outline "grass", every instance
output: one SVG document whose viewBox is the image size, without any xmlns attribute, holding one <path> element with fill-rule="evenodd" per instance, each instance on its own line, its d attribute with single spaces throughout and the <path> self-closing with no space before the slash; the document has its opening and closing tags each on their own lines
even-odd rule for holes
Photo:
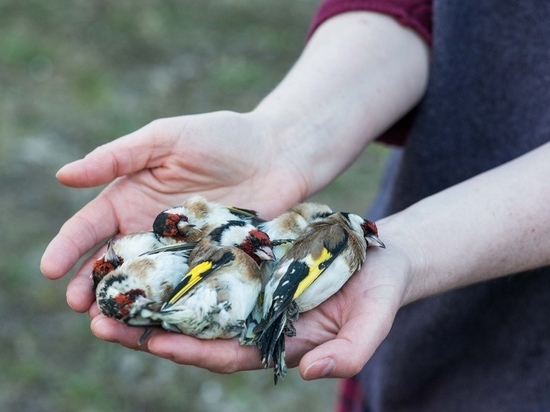
<svg viewBox="0 0 550 412">
<path fill-rule="evenodd" d="M 65 288 L 69 279 L 52 282 L 42 277 L 37 266 L 44 248 L 66 219 L 97 194 L 99 189 L 75 190 L 60 186 L 53 177 L 60 166 L 84 155 L 97 146 L 136 129 L 156 118 L 223 109 L 249 111 L 282 77 L 299 55 L 317 0 L 254 1 L 235 0 L 213 1 L 58 1 L 54 2 L 2 0 L 0 6 L 0 177 L 2 192 L 0 199 L 0 277 L 0 311 L 3 319 L 0 333 L 0 410 L 37 411 L 144 411 L 148 410 L 229 411 L 251 410 L 274 411 L 331 411 L 337 381 L 303 382 L 294 370 L 279 386 L 273 387 L 271 371 L 246 372 L 225 376 L 175 364 L 100 341 L 90 334 L 87 317 L 72 312 L 65 303 Z M 314 197 L 336 208 L 361 213 L 373 196 L 385 150 L 373 147 L 329 187 Z"/>
</svg>

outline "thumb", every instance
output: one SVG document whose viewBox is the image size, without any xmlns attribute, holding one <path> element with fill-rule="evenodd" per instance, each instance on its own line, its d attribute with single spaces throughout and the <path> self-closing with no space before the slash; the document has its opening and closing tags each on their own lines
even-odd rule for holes
<svg viewBox="0 0 550 412">
<path fill-rule="evenodd" d="M 306 380 L 312 380 L 322 378 L 344 378 L 357 375 L 389 332 L 396 312 L 388 308 L 378 308 L 359 313 L 345 323 L 336 337 L 332 340 L 326 342 L 307 353 L 300 361 L 299 370 L 302 377 Z"/>
<path fill-rule="evenodd" d="M 56 177 L 62 184 L 73 187 L 91 187 L 101 185 L 109 182 L 116 178 L 148 168 L 160 166 L 165 158 L 170 154 L 177 139 L 175 133 L 169 133 L 173 129 L 169 127 L 170 119 L 164 119 L 155 121 L 132 133 L 98 147 L 83 158 L 70 163 L 64 166 L 57 172 Z"/>
</svg>

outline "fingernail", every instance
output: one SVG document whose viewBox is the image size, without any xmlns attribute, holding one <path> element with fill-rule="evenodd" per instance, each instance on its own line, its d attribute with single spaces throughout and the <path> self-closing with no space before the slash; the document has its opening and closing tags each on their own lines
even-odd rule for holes
<svg viewBox="0 0 550 412">
<path fill-rule="evenodd" d="M 306 370 L 304 374 L 304 379 L 309 380 L 323 378 L 329 375 L 333 371 L 335 364 L 333 358 L 327 357 L 316 361 L 309 365 Z"/>
<path fill-rule="evenodd" d="M 75 160 L 73 161 L 68 163 L 64 165 L 57 171 L 55 176 L 58 178 L 60 174 L 64 173 L 64 171 L 72 165 L 72 164 L 77 162 L 79 160 Z"/>
<path fill-rule="evenodd" d="M 66 165 L 63 166 L 56 172 L 55 177 L 58 178 L 60 174 L 62 174 L 64 169 L 68 166 Z"/>
</svg>

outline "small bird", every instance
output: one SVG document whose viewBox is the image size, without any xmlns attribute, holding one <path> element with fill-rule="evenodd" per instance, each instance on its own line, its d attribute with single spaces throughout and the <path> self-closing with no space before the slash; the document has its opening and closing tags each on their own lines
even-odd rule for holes
<svg viewBox="0 0 550 412">
<path fill-rule="evenodd" d="M 292 206 L 288 210 L 272 220 L 260 223 L 258 228 L 268 234 L 273 244 L 273 251 L 276 259 L 272 261 L 265 261 L 261 266 L 263 286 L 257 304 L 247 320 L 247 331 L 245 337 L 240 340 L 242 344 L 253 345 L 255 340 L 254 328 L 260 323 L 263 318 L 263 309 L 264 295 L 263 290 L 273 273 L 276 264 L 290 249 L 294 240 L 304 233 L 309 224 L 322 220 L 334 212 L 328 205 L 310 202 L 303 202 Z"/>
<path fill-rule="evenodd" d="M 105 254 L 94 262 L 92 269 L 93 290 L 95 291 L 98 284 L 104 276 L 121 265 L 124 261 L 161 247 L 176 243 L 176 240 L 168 237 L 159 237 L 153 232 L 140 232 L 132 233 L 114 240 L 110 239 L 107 244 L 107 250 Z"/>
<path fill-rule="evenodd" d="M 228 339 L 244 333 L 246 328 L 245 320 L 252 310 L 262 287 L 261 276 L 258 262 L 274 259 L 269 237 L 249 223 L 241 221 L 230 221 L 213 231 L 196 246 L 189 259 L 189 270 L 158 312 L 145 307 L 142 311 L 142 316 L 150 318 L 154 321 L 160 321 L 165 329 L 205 339 L 223 338 Z"/>
<path fill-rule="evenodd" d="M 186 242 L 197 242 L 208 234 L 212 230 L 231 220 L 241 220 L 256 225 L 263 221 L 258 215 L 257 211 L 230 206 L 226 206 L 216 202 L 210 201 L 199 195 L 195 195 L 184 201 L 182 205 L 165 210 L 156 217 L 153 224 L 153 230 L 158 236 L 167 237 L 171 237 L 177 240 L 182 236 L 184 237 Z"/>
<path fill-rule="evenodd" d="M 189 267 L 187 263 L 190 253 L 196 244 L 179 244 L 173 246 L 168 250 L 154 251 L 127 259 L 116 268 L 104 276 L 98 283 L 96 291 L 96 299 L 98 307 L 103 314 L 126 324 L 134 326 L 150 326 L 155 325 L 151 321 L 140 316 L 141 309 L 146 306 L 159 308 L 170 295 L 175 287 L 185 274 Z"/>
<path fill-rule="evenodd" d="M 291 248 L 276 265 L 273 275 L 266 285 L 264 295 L 263 321 L 255 328 L 256 342 L 261 352 L 261 359 L 267 369 L 274 360 L 274 377 L 275 383 L 286 375 L 286 366 L 284 358 L 284 336 L 295 336 L 295 330 L 292 323 L 298 319 L 300 313 L 314 308 L 338 291 L 351 276 L 355 272 L 361 267 L 365 260 L 367 248 L 373 246 L 386 247 L 379 238 L 375 223 L 364 219 L 355 214 L 343 212 L 329 214 L 325 219 L 310 224 L 302 235 L 294 241 Z"/>
</svg>

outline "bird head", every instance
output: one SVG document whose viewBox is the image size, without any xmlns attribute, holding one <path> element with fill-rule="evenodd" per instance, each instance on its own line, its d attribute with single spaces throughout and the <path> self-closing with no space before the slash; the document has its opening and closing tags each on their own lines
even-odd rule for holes
<svg viewBox="0 0 550 412">
<path fill-rule="evenodd" d="M 145 306 L 150 304 L 151 300 L 147 298 L 145 291 L 139 287 L 131 288 L 130 283 L 127 276 L 121 273 L 107 278 L 101 283 L 97 296 L 97 302 L 100 309 L 103 314 L 126 323 L 130 318 L 141 310 Z"/>
<path fill-rule="evenodd" d="M 258 265 L 263 261 L 271 261 L 275 259 L 273 251 L 273 244 L 267 233 L 255 228 L 249 231 L 247 236 L 239 246 L 244 251 L 255 260 Z"/>
<path fill-rule="evenodd" d="M 117 255 L 114 249 L 112 240 L 109 240 L 107 244 L 107 250 L 103 257 L 96 260 L 93 265 L 92 270 L 93 290 L 95 291 L 100 281 L 109 273 L 114 270 L 123 263 L 123 259 Z"/>
<path fill-rule="evenodd" d="M 209 235 L 209 241 L 217 245 L 238 247 L 254 259 L 259 264 L 265 260 L 274 260 L 274 255 L 272 249 L 273 245 L 268 235 L 264 232 L 258 229 L 253 225 L 240 220 L 231 220 L 226 223 L 213 230 Z"/>
<path fill-rule="evenodd" d="M 385 244 L 379 239 L 378 234 L 378 230 L 375 222 L 370 221 L 365 219 L 361 226 L 365 239 L 367 242 L 367 247 L 371 247 L 375 246 L 378 247 L 385 248 Z"/>
<path fill-rule="evenodd" d="M 330 216 L 328 219 L 339 218 L 343 218 L 347 223 L 352 230 L 359 234 L 362 234 L 365 240 L 366 240 L 367 248 L 375 246 L 378 247 L 385 248 L 384 243 L 379 239 L 377 226 L 374 222 L 364 219 L 360 216 L 356 214 L 347 212 L 340 212 Z"/>
<path fill-rule="evenodd" d="M 196 229 L 194 227 L 189 221 L 188 217 L 183 212 L 183 208 L 177 207 L 161 212 L 155 219 L 153 225 L 153 231 L 160 236 L 173 238 L 174 240 L 181 241 L 189 241 L 189 239 Z"/>
</svg>

